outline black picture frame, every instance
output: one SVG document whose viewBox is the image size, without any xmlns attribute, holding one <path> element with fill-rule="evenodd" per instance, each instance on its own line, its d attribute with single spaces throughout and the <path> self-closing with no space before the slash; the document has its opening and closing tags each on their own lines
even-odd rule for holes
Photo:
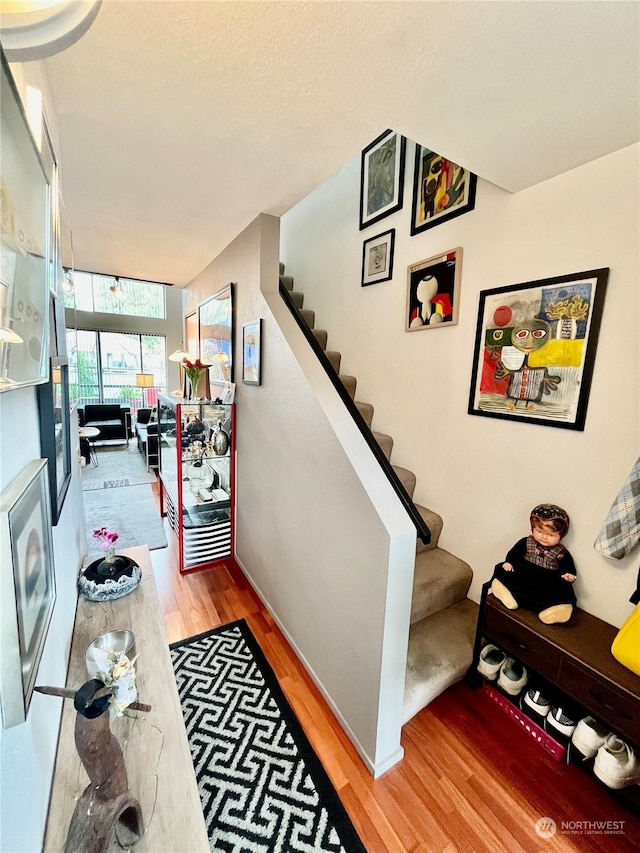
<svg viewBox="0 0 640 853">
<path fill-rule="evenodd" d="M 461 286 L 462 247 L 457 247 L 448 251 L 408 266 L 407 274 L 407 298 L 405 316 L 405 331 L 410 332 L 429 329 L 444 328 L 458 324 Z"/>
<path fill-rule="evenodd" d="M 362 230 L 401 209 L 403 204 L 406 146 L 406 139 L 394 130 L 387 129 L 363 150 L 361 156 L 361 176 L 359 229 Z"/>
<path fill-rule="evenodd" d="M 395 245 L 395 229 L 391 229 L 364 241 L 363 248 L 361 286 L 364 287 L 390 280 L 393 274 L 393 265 Z"/>
<path fill-rule="evenodd" d="M 580 431 L 584 429 L 609 270 L 602 268 L 480 291 L 480 296 L 468 412 L 470 414 Z"/>
<path fill-rule="evenodd" d="M 243 363 L 242 380 L 243 384 L 261 386 L 261 350 L 262 328 L 262 319 L 261 319 L 243 325 L 242 330 Z"/>
<path fill-rule="evenodd" d="M 0 622 L 2 637 L 2 665 L 0 669 L 0 700 L 3 729 L 21 724 L 26 720 L 56 599 L 55 573 L 46 459 L 32 460 L 0 495 L 0 570 L 3 593 L 0 599 Z"/>
<path fill-rule="evenodd" d="M 423 146 L 416 144 L 414 170 L 411 228 L 412 236 L 474 210 L 477 184 L 477 176 L 460 166 Z"/>
<path fill-rule="evenodd" d="M 41 454 L 47 461 L 52 526 L 57 525 L 71 480 L 72 468 L 71 459 L 69 377 L 69 366 L 67 357 L 55 356 L 51 358 L 49 383 L 38 386 L 37 393 L 39 416 Z"/>
</svg>

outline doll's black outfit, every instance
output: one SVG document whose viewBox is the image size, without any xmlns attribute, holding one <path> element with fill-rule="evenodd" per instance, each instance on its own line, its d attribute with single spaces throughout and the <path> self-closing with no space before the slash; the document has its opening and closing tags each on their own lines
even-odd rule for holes
<svg viewBox="0 0 640 853">
<path fill-rule="evenodd" d="M 569 604 L 575 607 L 576 598 L 572 582 L 564 580 L 561 576 L 566 573 L 576 575 L 575 564 L 569 551 L 560 544 L 546 547 L 540 544 L 530 535 L 518 541 L 507 554 L 505 561 L 513 566 L 513 571 L 504 570 L 503 563 L 496 564 L 493 577 L 503 583 L 520 606 L 538 613 L 554 605 Z"/>
</svg>

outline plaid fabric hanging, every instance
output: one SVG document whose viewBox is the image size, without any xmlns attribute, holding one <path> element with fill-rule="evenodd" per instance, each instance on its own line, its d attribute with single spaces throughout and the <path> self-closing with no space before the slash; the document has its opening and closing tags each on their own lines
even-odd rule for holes
<svg viewBox="0 0 640 853">
<path fill-rule="evenodd" d="M 595 550 L 607 557 L 621 559 L 629 553 L 640 541 L 640 457 L 633 467 L 626 481 L 620 490 L 608 513 L 603 526 L 594 544 Z"/>
</svg>

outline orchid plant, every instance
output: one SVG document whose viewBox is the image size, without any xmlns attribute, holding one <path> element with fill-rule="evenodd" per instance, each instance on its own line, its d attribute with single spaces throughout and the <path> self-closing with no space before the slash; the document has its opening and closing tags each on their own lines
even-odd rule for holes
<svg viewBox="0 0 640 853">
<path fill-rule="evenodd" d="M 115 544 L 119 537 L 118 533 L 111 531 L 106 527 L 104 527 L 93 530 L 93 540 L 96 541 L 105 552 L 105 560 L 108 562 L 113 562 L 115 558 Z"/>
</svg>

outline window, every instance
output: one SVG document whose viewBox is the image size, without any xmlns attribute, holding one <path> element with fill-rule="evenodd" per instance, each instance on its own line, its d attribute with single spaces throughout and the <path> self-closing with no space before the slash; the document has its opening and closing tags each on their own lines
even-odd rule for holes
<svg viewBox="0 0 640 853">
<path fill-rule="evenodd" d="M 165 285 L 140 280 L 101 275 L 76 270 L 73 274 L 73 284 L 65 289 L 65 307 L 95 313 L 95 312 L 162 319 L 166 319 L 165 292 Z"/>
<path fill-rule="evenodd" d="M 129 333 L 68 329 L 67 336 L 71 398 L 77 399 L 80 406 L 90 403 L 118 403 L 129 406 L 134 413 L 140 408 L 155 405 L 158 393 L 166 393 L 167 387 L 166 364 L 166 342 L 164 336 Z M 137 373 L 148 373 L 154 375 L 154 385 L 150 389 L 136 386 Z"/>
</svg>

